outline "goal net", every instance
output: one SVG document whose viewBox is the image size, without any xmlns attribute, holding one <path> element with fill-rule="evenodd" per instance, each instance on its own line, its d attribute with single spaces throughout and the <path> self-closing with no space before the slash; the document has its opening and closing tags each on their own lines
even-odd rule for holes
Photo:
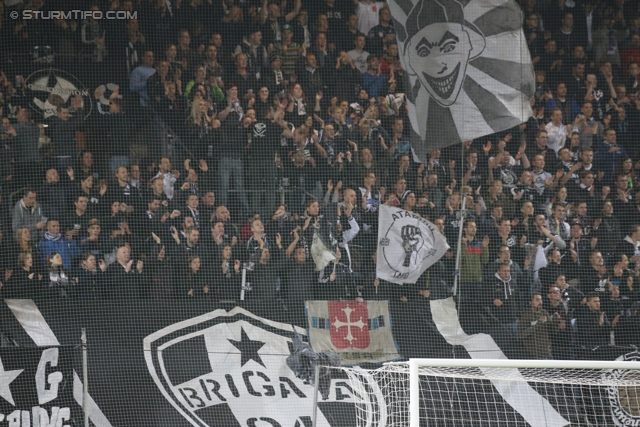
<svg viewBox="0 0 640 427">
<path fill-rule="evenodd" d="M 349 377 L 356 401 L 358 427 L 479 426 L 640 426 L 640 373 L 638 363 L 633 358 L 622 361 L 602 362 L 497 360 L 464 360 L 422 359 L 386 365 L 378 369 L 343 368 Z M 416 364 L 413 373 L 411 363 Z"/>
</svg>

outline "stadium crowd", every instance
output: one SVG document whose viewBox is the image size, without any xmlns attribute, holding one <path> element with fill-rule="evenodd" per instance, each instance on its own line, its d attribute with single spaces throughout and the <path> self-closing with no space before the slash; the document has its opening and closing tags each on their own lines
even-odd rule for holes
<svg viewBox="0 0 640 427">
<path fill-rule="evenodd" d="M 189 298 L 239 302 L 243 270 L 247 270 L 242 305 L 261 315 L 280 311 L 291 322 L 305 326 L 305 299 L 389 299 L 394 317 L 394 332 L 407 358 L 425 349 L 413 339 L 417 327 L 431 325 L 428 300 L 451 296 L 457 236 L 462 231 L 459 309 L 466 333 L 485 331 L 527 357 L 568 359 L 578 357 L 575 349 L 638 344 L 640 285 L 640 151 L 637 144 L 640 133 L 640 13 L 637 0 L 521 1 L 525 34 L 535 69 L 535 96 L 531 101 L 534 116 L 517 128 L 432 152 L 423 164 L 413 156 L 404 87 L 409 77 L 401 65 L 393 22 L 386 4 L 369 0 L 189 0 L 105 0 L 92 3 L 90 10 L 136 12 L 136 20 L 68 19 L 53 12 L 86 8 L 80 1 L 33 0 L 0 2 L 0 32 L 5 49 L 0 53 L 2 225 L 0 264 L 4 272 L 0 294 L 5 297 L 92 299 L 143 298 Z M 401 207 L 431 220 L 453 248 L 414 285 L 399 286 L 376 279 L 377 212 L 381 203 Z M 77 76 L 91 88 L 88 96 L 47 95 L 56 114 L 45 118 L 36 110 L 28 79 L 34 71 L 52 66 Z M 336 210 L 337 260 L 318 273 L 311 256 L 313 234 L 327 210 Z M 9 19 L 11 11 L 40 10 L 52 19 Z"/>
</svg>

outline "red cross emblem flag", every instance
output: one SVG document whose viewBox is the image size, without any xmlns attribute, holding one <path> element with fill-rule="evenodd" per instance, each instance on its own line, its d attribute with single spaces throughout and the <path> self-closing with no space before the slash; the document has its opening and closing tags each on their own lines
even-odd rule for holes
<svg viewBox="0 0 640 427">
<path fill-rule="evenodd" d="M 309 338 L 314 351 L 330 351 L 340 354 L 343 366 L 366 362 L 383 362 L 393 360 L 400 357 L 396 348 L 391 329 L 391 321 L 387 301 L 365 301 L 361 303 L 354 301 L 307 301 L 307 308 L 309 327 Z"/>
<path fill-rule="evenodd" d="M 330 332 L 331 341 L 337 348 L 342 349 L 351 347 L 361 349 L 365 349 L 369 347 L 370 341 L 368 325 L 367 306 L 366 302 L 353 304 L 353 302 L 341 301 L 328 301 Z"/>
</svg>

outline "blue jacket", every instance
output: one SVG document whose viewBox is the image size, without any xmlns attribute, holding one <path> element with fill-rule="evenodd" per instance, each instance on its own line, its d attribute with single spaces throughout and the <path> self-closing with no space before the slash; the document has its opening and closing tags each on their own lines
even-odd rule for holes
<svg viewBox="0 0 640 427">
<path fill-rule="evenodd" d="M 56 241 L 44 239 L 40 241 L 39 246 L 42 256 L 43 265 L 47 256 L 52 253 L 57 252 L 61 254 L 64 268 L 68 271 L 70 271 L 72 267 L 72 260 L 80 256 L 82 251 L 75 240 L 69 241 L 62 237 Z"/>
<path fill-rule="evenodd" d="M 362 86 L 367 92 L 370 98 L 378 98 L 378 96 L 382 95 L 387 76 L 383 74 L 377 75 L 373 75 L 368 72 L 362 74 L 363 83 L 362 81 Z"/>
<path fill-rule="evenodd" d="M 620 165 L 621 160 L 628 156 L 624 148 L 623 148 L 618 145 L 613 146 L 608 144 L 606 142 L 595 152 L 593 163 L 595 167 L 605 173 L 604 180 L 604 185 L 613 185 L 615 169 Z M 613 147 L 621 147 L 618 151 L 611 153 L 608 151 Z"/>
</svg>

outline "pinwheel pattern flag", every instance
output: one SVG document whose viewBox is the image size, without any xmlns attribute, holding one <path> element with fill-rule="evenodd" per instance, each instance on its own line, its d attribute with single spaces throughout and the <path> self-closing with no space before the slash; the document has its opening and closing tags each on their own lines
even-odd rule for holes
<svg viewBox="0 0 640 427">
<path fill-rule="evenodd" d="M 525 122 L 531 115 L 530 101 L 535 91 L 535 81 L 531 57 L 522 28 L 522 12 L 515 0 L 388 0 L 396 30 L 400 60 L 405 72 L 405 82 L 412 132 L 412 147 L 416 155 L 425 162 L 430 151 L 511 128 Z"/>
</svg>

